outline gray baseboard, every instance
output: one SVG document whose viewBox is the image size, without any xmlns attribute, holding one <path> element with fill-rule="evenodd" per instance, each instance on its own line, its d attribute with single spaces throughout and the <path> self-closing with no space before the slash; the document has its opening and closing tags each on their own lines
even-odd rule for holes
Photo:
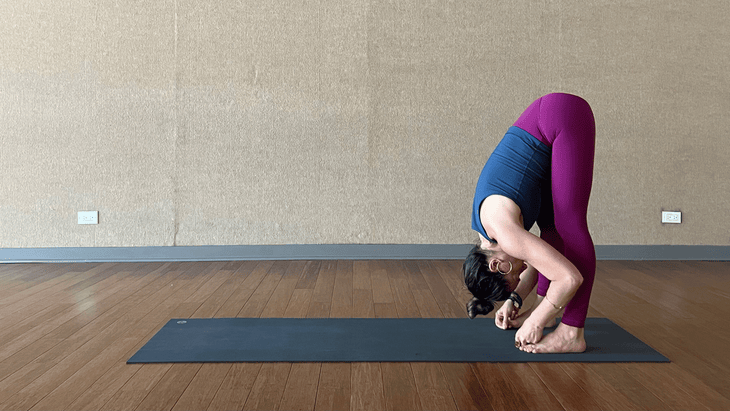
<svg viewBox="0 0 730 411">
<path fill-rule="evenodd" d="M 730 261 L 730 246 L 681 245 L 604 245 L 595 247 L 598 260 L 626 260 L 630 261 L 641 260 L 652 260 L 657 261 L 662 260 L 673 261 L 688 260 L 699 261 Z"/>
<path fill-rule="evenodd" d="M 112 262 L 199 261 L 274 260 L 323 260 L 340 259 L 357 260 L 380 259 L 463 259 L 473 245 L 463 244 L 324 244 L 320 245 L 246 245 L 224 246 L 96 247 L 44 248 L 0 248 L 0 263 L 61 262 Z M 730 246 L 673 246 L 651 245 L 598 245 L 596 251 L 598 260 L 689 260 L 730 261 Z"/>
<path fill-rule="evenodd" d="M 0 262 L 140 262 L 163 261 L 226 261 L 249 260 L 320 260 L 343 259 L 353 260 L 380 259 L 447 259 L 464 258 L 470 249 L 469 245 L 426 244 L 422 245 L 396 244 L 311 244 L 307 245 L 241 245 L 219 246 L 193 246 L 123 247 L 59 248 L 28 248 L 0 249 Z"/>
</svg>

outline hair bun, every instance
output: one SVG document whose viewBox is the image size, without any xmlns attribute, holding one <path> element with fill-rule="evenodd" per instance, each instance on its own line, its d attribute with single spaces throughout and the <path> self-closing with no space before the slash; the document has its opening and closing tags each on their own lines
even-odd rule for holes
<svg viewBox="0 0 730 411">
<path fill-rule="evenodd" d="M 490 313 L 494 309 L 494 305 L 491 301 L 479 299 L 475 297 L 470 300 L 467 304 L 467 309 L 468 315 L 470 319 L 474 319 L 478 315 L 486 315 Z"/>
</svg>

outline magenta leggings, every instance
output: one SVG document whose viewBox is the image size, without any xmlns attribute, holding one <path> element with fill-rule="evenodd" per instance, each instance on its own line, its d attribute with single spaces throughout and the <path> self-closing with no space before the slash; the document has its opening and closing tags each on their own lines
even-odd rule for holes
<svg viewBox="0 0 730 411">
<path fill-rule="evenodd" d="M 586 101 L 574 95 L 556 93 L 541 97 L 527 108 L 514 125 L 526 131 L 552 148 L 550 188 L 543 190 L 544 197 L 537 222 L 541 232 L 541 238 L 557 250 L 573 263 L 583 276 L 583 283 L 566 307 L 562 321 L 567 325 L 584 328 L 596 269 L 595 248 L 587 226 L 587 211 L 592 184 L 595 141 L 595 124 L 592 110 Z M 537 295 L 545 296 L 551 282 L 540 272 L 538 282 Z"/>
</svg>

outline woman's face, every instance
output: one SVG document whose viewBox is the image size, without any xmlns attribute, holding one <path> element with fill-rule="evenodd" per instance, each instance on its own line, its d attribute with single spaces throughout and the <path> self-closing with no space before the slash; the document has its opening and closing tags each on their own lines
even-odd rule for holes
<svg viewBox="0 0 730 411">
<path fill-rule="evenodd" d="M 491 255 L 488 260 L 489 267 L 490 271 L 504 273 L 503 275 L 510 287 L 510 291 L 514 291 L 519 283 L 519 276 L 527 267 L 526 263 L 522 260 L 510 256 L 502 250 L 499 244 L 491 243 L 487 239 L 480 235 L 482 241 L 480 247 L 484 250 L 489 251 Z"/>
</svg>

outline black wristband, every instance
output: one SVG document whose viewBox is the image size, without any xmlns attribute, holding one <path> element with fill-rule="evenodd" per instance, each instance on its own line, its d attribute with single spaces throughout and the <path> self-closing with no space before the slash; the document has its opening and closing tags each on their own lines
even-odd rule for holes
<svg viewBox="0 0 730 411">
<path fill-rule="evenodd" d="M 517 309 L 520 309 L 523 303 L 522 298 L 516 292 L 512 292 L 509 298 L 509 299 L 513 301 Z"/>
</svg>

